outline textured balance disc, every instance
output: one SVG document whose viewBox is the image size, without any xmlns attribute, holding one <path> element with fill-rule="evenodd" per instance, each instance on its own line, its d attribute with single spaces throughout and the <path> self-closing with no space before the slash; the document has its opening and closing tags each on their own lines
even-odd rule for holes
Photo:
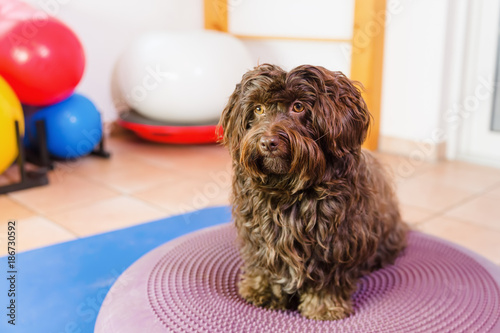
<svg viewBox="0 0 500 333">
<path fill-rule="evenodd" d="M 233 225 L 223 225 L 195 232 L 165 244 L 145 255 L 124 272 L 111 289 L 103 304 L 97 320 L 95 333 L 122 332 L 335 332 L 429 332 L 500 332 L 500 269 L 485 259 L 456 245 L 416 232 L 410 233 L 408 249 L 394 265 L 375 272 L 361 279 L 353 299 L 356 313 L 348 318 L 337 321 L 315 321 L 304 318 L 296 311 L 268 310 L 250 305 L 237 295 L 237 284 L 240 267 L 242 263 L 235 245 L 236 233 Z"/>
</svg>

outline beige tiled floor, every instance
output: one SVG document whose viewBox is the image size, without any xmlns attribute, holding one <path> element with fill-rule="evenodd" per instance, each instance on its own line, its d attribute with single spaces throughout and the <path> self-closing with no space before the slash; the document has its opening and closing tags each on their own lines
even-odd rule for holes
<svg viewBox="0 0 500 333">
<path fill-rule="evenodd" d="M 51 185 L 0 196 L 0 254 L 5 254 L 6 227 L 8 219 L 15 219 L 19 222 L 18 235 L 19 250 L 27 250 L 146 222 L 171 215 L 215 205 L 227 204 L 230 187 L 230 159 L 224 148 L 215 145 L 203 146 L 172 146 L 147 143 L 130 136 L 108 139 L 108 149 L 114 154 L 109 161 L 94 157 L 86 157 L 72 163 L 61 163 L 50 175 Z M 500 170 L 461 162 L 446 162 L 434 164 L 415 161 L 396 156 L 377 154 L 396 181 L 403 216 L 414 228 L 461 244 L 500 264 Z M 17 176 L 14 169 L 0 176 L 0 186 L 7 183 Z"/>
</svg>

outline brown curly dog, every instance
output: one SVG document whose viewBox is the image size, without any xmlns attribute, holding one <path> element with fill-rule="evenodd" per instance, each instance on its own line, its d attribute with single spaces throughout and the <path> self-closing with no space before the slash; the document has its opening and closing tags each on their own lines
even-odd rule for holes
<svg viewBox="0 0 500 333">
<path fill-rule="evenodd" d="M 264 64 L 246 73 L 231 96 L 219 123 L 224 132 L 222 141 L 229 149 L 233 162 L 232 208 L 244 262 L 239 289 L 240 295 L 250 303 L 273 309 L 297 308 L 305 317 L 320 320 L 337 320 L 353 313 L 351 297 L 361 276 L 386 265 L 392 264 L 406 245 L 407 224 L 402 223 L 394 191 L 380 165 L 370 153 L 361 149 L 370 123 L 370 115 L 360 91 L 353 82 L 340 72 L 333 72 L 321 67 L 304 65 L 287 72 L 274 65 Z"/>
</svg>

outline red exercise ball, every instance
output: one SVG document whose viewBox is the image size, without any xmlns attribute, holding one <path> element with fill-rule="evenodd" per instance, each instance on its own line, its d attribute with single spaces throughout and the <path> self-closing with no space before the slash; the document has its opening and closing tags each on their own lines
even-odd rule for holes
<svg viewBox="0 0 500 333">
<path fill-rule="evenodd" d="M 82 77 L 85 64 L 85 57 L 82 45 L 74 33 L 65 25 L 56 19 L 51 17 L 34 16 L 30 18 L 17 21 L 8 31 L 0 31 L 0 73 L 16 93 L 22 103 L 31 105 L 44 106 L 59 102 L 70 96 Z"/>
</svg>

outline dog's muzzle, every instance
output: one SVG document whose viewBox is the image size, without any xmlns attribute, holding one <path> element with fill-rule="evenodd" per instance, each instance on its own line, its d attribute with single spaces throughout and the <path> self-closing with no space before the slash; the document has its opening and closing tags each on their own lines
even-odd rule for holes
<svg viewBox="0 0 500 333">
<path fill-rule="evenodd" d="M 262 153 L 265 154 L 271 154 L 276 151 L 278 150 L 280 144 L 280 140 L 278 135 L 264 135 L 260 138 L 259 143 L 259 147 Z"/>
<path fill-rule="evenodd" d="M 290 166 L 289 164 L 288 151 L 286 143 L 278 134 L 263 134 L 258 141 L 258 149 L 260 157 L 261 165 L 263 167 L 263 171 L 270 173 L 277 174 L 283 174 L 288 172 Z"/>
</svg>

